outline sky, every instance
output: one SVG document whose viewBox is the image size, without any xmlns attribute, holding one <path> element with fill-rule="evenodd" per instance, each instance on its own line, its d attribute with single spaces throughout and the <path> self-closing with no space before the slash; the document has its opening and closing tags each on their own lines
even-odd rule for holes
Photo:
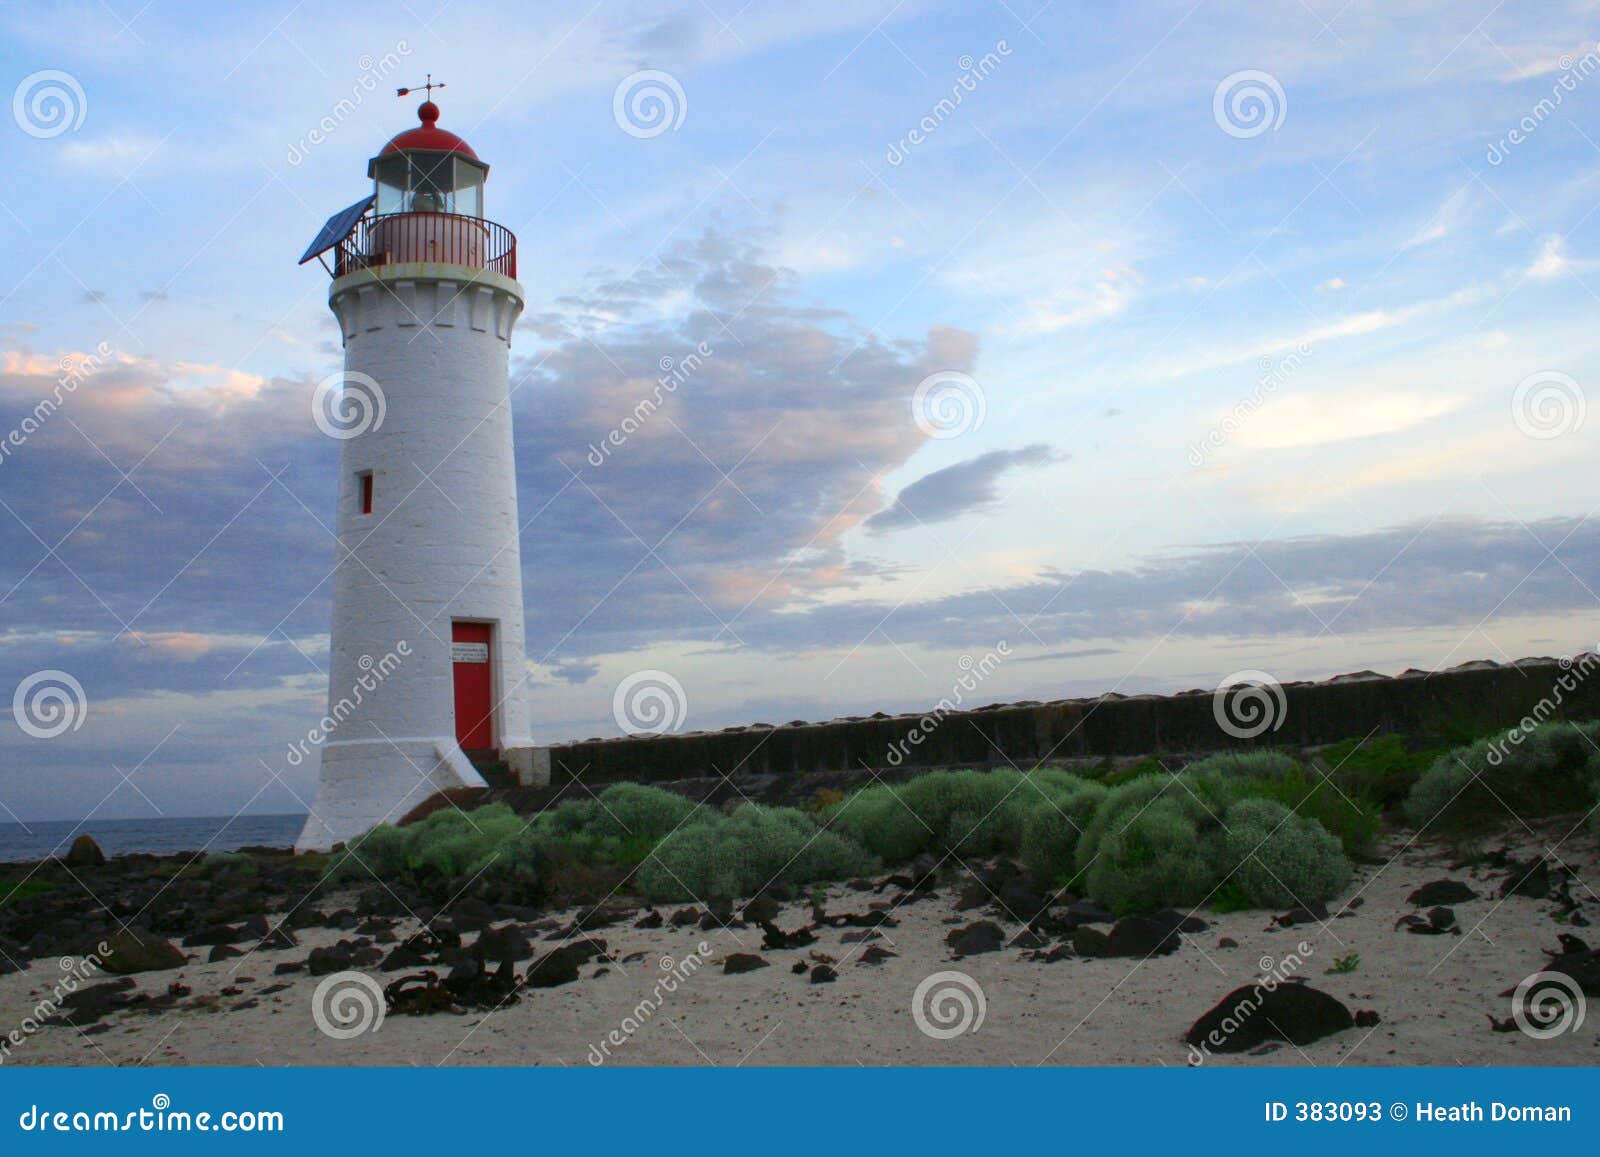
<svg viewBox="0 0 1600 1157">
<path fill-rule="evenodd" d="M 0 160 L 0 668 L 15 709 L 0 724 L 0 821 L 305 811 L 317 766 L 285 758 L 325 710 L 338 443 L 317 428 L 311 397 L 342 357 L 322 269 L 295 263 L 325 217 L 369 192 L 365 162 L 416 114 L 393 90 L 438 77 L 441 120 L 490 164 L 486 214 L 515 232 L 527 303 L 511 355 L 534 735 L 546 742 L 622 734 L 613 699 L 630 675 L 662 670 L 681 686 L 680 730 L 919 709 L 946 696 L 978 658 L 1001 653 L 970 702 L 1213 688 L 1248 670 L 1283 681 L 1594 649 L 1600 550 L 1593 481 L 1600 417 L 1585 411 L 1600 375 L 1600 11 L 1588 3 L 1296 3 L 776 2 L 208 4 L 108 0 L 1 8 Z M 644 397 L 661 407 L 609 446 Z"/>
</svg>

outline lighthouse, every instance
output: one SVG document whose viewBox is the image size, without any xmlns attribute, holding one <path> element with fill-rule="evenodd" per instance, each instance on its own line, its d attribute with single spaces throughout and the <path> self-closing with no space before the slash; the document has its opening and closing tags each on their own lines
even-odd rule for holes
<svg viewBox="0 0 1600 1157">
<path fill-rule="evenodd" d="M 319 260 L 333 277 L 327 300 L 343 337 L 344 369 L 319 387 L 313 413 L 323 431 L 341 440 L 327 713 L 314 735 L 321 757 L 319 788 L 296 850 L 326 850 L 381 823 L 396 823 L 420 803 L 450 789 L 487 786 L 482 770 L 532 762 L 524 663 L 524 614 L 508 361 L 512 330 L 526 299 L 516 276 L 516 237 L 484 215 L 487 166 L 461 137 L 440 127 L 431 78 L 417 126 L 394 136 L 369 163 L 372 194 L 330 218 L 300 261 Z"/>
</svg>

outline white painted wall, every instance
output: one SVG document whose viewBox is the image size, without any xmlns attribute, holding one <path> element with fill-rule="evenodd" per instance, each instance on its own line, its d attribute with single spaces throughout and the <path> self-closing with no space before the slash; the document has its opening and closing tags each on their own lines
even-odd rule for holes
<svg viewBox="0 0 1600 1157">
<path fill-rule="evenodd" d="M 382 422 L 343 443 L 337 518 L 340 556 L 334 582 L 329 702 L 353 707 L 323 743 L 320 788 L 297 850 L 324 850 L 385 821 L 393 822 L 439 789 L 484 785 L 456 744 L 450 638 L 453 618 L 493 622 L 496 746 L 529 747 L 519 529 L 508 374 L 510 335 L 524 302 L 519 283 L 490 271 L 419 262 L 356 272 L 335 280 L 328 300 L 342 327 L 347 374 L 366 374 L 377 383 L 385 402 Z M 362 684 L 404 641 L 409 652 L 369 691 Z M 361 515 L 358 473 L 369 469 L 374 475 L 373 514 Z"/>
</svg>

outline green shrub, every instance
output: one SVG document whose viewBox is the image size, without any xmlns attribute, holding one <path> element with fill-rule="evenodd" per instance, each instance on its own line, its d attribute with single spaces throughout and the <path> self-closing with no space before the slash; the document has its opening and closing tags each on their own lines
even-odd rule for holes
<svg viewBox="0 0 1600 1157">
<path fill-rule="evenodd" d="M 1217 882 L 1225 881 L 1257 907 L 1280 907 L 1330 899 L 1348 884 L 1353 871 L 1338 839 L 1315 821 L 1295 813 L 1275 800 L 1249 797 L 1231 805 L 1224 818 L 1224 830 L 1213 836 L 1212 875 Z"/>
<path fill-rule="evenodd" d="M 1390 734 L 1363 739 L 1348 739 L 1321 749 L 1316 756 L 1316 762 L 1326 769 L 1333 782 L 1353 798 L 1370 800 L 1387 813 L 1401 808 L 1414 785 L 1449 746 L 1439 744 L 1421 745 L 1402 736 Z"/>
<path fill-rule="evenodd" d="M 1128 826 L 1139 813 L 1159 800 L 1168 800 L 1192 819 L 1198 831 L 1216 826 L 1232 800 L 1224 780 L 1208 775 L 1176 775 L 1163 772 L 1146 775 L 1110 790 L 1098 808 L 1079 842 L 1076 854 L 1076 867 L 1085 877 L 1101 855 L 1102 844 L 1110 837 Z"/>
<path fill-rule="evenodd" d="M 1053 790 L 1073 778 L 1060 768 L 1040 768 L 1026 775 L 1010 769 L 982 772 L 970 770 L 930 772 L 899 785 L 874 785 L 852 795 L 826 812 L 830 825 L 849 834 L 865 848 L 886 862 L 904 862 L 923 852 L 953 852 L 963 857 L 1015 852 L 1020 846 L 1024 818 L 1040 801 L 1042 793 Z"/>
<path fill-rule="evenodd" d="M 571 801 L 539 816 L 536 822 L 549 831 L 615 838 L 620 841 L 640 840 L 653 844 L 704 810 L 702 806 L 679 794 L 644 785 L 624 782 L 610 785 L 594 799 Z"/>
<path fill-rule="evenodd" d="M 1204 840 L 1193 810 L 1169 793 L 1153 800 L 1104 834 L 1098 854 L 1087 867 L 1085 878 L 1089 894 L 1119 916 L 1169 906 L 1194 906 L 1205 899 L 1212 887 L 1212 868 L 1205 853 Z"/>
<path fill-rule="evenodd" d="M 1305 818 L 1316 821 L 1339 839 L 1348 855 L 1360 855 L 1369 849 L 1376 838 L 1381 809 L 1371 798 L 1355 789 L 1342 788 L 1320 769 L 1308 769 L 1286 754 L 1274 751 L 1236 751 L 1212 756 L 1186 767 L 1185 775 L 1214 775 L 1225 781 L 1233 799 L 1262 798 L 1277 801 Z"/>
<path fill-rule="evenodd" d="M 1550 721 L 1526 730 L 1520 728 L 1458 748 L 1439 757 L 1413 788 L 1405 804 L 1405 817 L 1415 826 L 1439 833 L 1473 833 L 1514 824 L 1516 820 L 1590 808 L 1600 799 L 1600 722 L 1575 723 Z"/>
<path fill-rule="evenodd" d="M 1036 883 L 1048 886 L 1066 885 L 1076 875 L 1076 852 L 1083 834 L 1090 824 L 1100 804 L 1109 793 L 1104 785 L 1084 780 L 1076 780 L 1070 785 L 1059 785 L 1033 805 L 1024 818 L 1020 844 L 1020 859 Z"/>
<path fill-rule="evenodd" d="M 731 817 L 709 812 L 673 832 L 659 843 L 640 866 L 635 881 L 646 897 L 654 901 L 730 899 L 751 896 L 772 882 L 799 884 L 843 878 L 871 871 L 877 866 L 871 856 L 858 845 L 834 832 L 820 827 L 809 815 L 795 809 L 744 804 Z"/>
</svg>

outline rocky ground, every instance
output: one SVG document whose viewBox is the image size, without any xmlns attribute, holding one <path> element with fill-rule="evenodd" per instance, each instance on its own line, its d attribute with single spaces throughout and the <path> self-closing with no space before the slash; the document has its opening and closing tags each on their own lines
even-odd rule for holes
<svg viewBox="0 0 1600 1157">
<path fill-rule="evenodd" d="M 317 891 L 318 865 L 270 855 L 197 875 L 150 856 L 45 867 L 34 874 L 77 882 L 0 908 L 0 1035 L 0 1064 L 1001 1065 L 1025 1064 L 1592 1065 L 1600 1062 L 1600 1013 L 1539 1039 L 1513 1017 L 1516 985 L 1543 969 L 1575 1000 L 1600 993 L 1600 932 L 1586 926 L 1600 911 L 1600 852 L 1588 835 L 1561 842 L 1559 861 L 1529 840 L 1463 866 L 1442 850 L 1395 842 L 1329 911 L 1168 913 L 1119 921 L 1071 897 L 1038 897 L 1004 864 L 855 881 L 810 897 L 769 896 L 714 912 L 688 905 L 657 910 L 622 898 L 552 913 L 459 897 L 443 915 L 388 882 Z M 1540 1031 L 1538 988 L 1521 1021 Z M 105 943 L 99 964 L 81 954 Z M 15 881 L 30 867 L 0 869 Z"/>
</svg>

